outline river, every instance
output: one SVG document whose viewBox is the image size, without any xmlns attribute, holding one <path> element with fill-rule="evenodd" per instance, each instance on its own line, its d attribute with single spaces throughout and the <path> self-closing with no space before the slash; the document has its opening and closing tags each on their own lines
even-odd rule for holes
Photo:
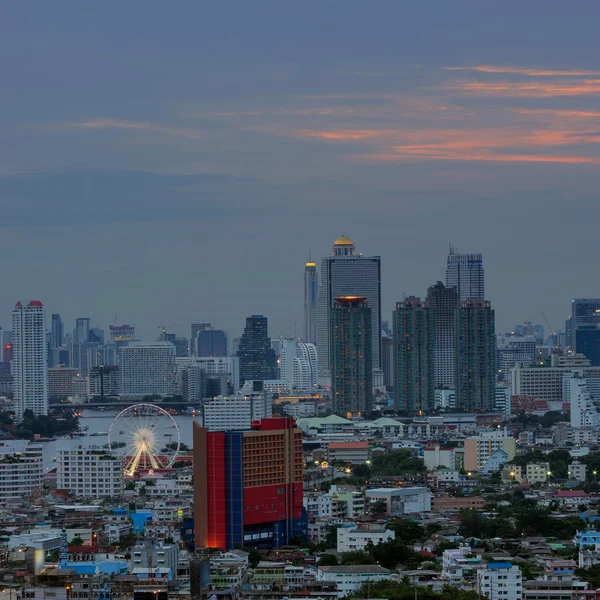
<svg viewBox="0 0 600 600">
<path fill-rule="evenodd" d="M 85 409 L 79 418 L 80 428 L 88 427 L 87 433 L 88 437 L 80 437 L 73 439 L 62 439 L 55 441 L 43 443 L 44 447 L 43 458 L 45 472 L 57 466 L 54 461 L 58 444 L 74 444 L 88 443 L 102 446 L 107 443 L 108 438 L 107 434 L 113 421 L 117 415 L 119 411 L 102 411 Z M 175 415 L 173 418 L 180 432 L 180 441 L 191 448 L 192 446 L 192 425 L 195 418 L 191 415 Z M 95 436 L 88 435 L 93 433 L 100 433 L 105 431 L 106 435 Z"/>
</svg>

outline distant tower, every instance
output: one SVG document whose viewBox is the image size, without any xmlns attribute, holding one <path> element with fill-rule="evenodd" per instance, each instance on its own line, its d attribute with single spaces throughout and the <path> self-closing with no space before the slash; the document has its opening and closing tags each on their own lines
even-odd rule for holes
<svg viewBox="0 0 600 600">
<path fill-rule="evenodd" d="M 364 296 L 344 296 L 335 298 L 330 317 L 331 327 L 331 372 L 333 407 L 336 413 L 348 416 L 361 416 L 371 412 L 373 399 L 372 372 L 372 337 L 371 333 L 372 313 Z"/>
<path fill-rule="evenodd" d="M 316 344 L 317 328 L 316 320 L 317 316 L 318 282 L 318 277 L 316 264 L 310 255 L 305 265 L 304 278 L 304 341 L 311 344 Z"/>
<path fill-rule="evenodd" d="M 571 305 L 572 309 L 571 320 L 571 346 L 574 352 L 584 354 L 591 362 L 591 366 L 600 366 L 600 299 L 597 298 L 593 299 L 573 299 Z"/>
<path fill-rule="evenodd" d="M 331 311 L 334 306 L 336 297 L 355 296 L 365 297 L 371 314 L 370 334 L 371 338 L 371 361 L 373 370 L 379 370 L 381 365 L 381 260 L 379 256 L 367 257 L 355 253 L 355 247 L 352 241 L 344 235 L 335 240 L 332 255 L 322 259 L 318 302 L 317 307 L 317 345 L 320 374 L 327 373 L 332 369 Z"/>
<path fill-rule="evenodd" d="M 313 390 L 317 383 L 317 353 L 315 345 L 299 341 L 293 338 L 283 338 L 282 343 L 280 357 L 280 378 L 289 382 L 293 388 L 304 391 Z"/>
<path fill-rule="evenodd" d="M 74 343 L 85 343 L 90 341 L 90 334 L 91 322 L 90 318 L 77 318 L 74 333 Z"/>
<path fill-rule="evenodd" d="M 61 347 L 63 345 L 64 335 L 64 325 L 60 314 L 52 314 L 51 319 L 51 325 L 50 348 L 52 349 Z"/>
<path fill-rule="evenodd" d="M 410 297 L 404 301 L 396 303 L 396 309 L 393 314 L 394 320 L 394 339 L 395 361 L 394 393 L 397 409 L 407 411 L 412 414 L 420 414 L 434 410 L 435 397 L 434 390 L 434 343 L 435 339 L 432 312 L 427 305 L 421 302 L 420 298 Z"/>
<path fill-rule="evenodd" d="M 456 287 L 445 287 L 441 281 L 428 288 L 426 302 L 432 314 L 435 334 L 434 351 L 435 387 L 453 389 L 455 384 L 455 349 L 456 327 L 456 312 L 458 308 L 458 299 Z"/>
<path fill-rule="evenodd" d="M 271 380 L 277 378 L 277 368 L 275 352 L 271 347 L 271 341 L 268 335 L 267 318 L 261 315 L 252 315 L 246 319 L 246 323 L 237 354 L 239 358 L 240 386 L 247 380 Z"/>
<path fill-rule="evenodd" d="M 17 421 L 22 420 L 24 412 L 28 409 L 32 410 L 35 415 L 47 415 L 48 407 L 47 352 L 48 348 L 46 336 L 45 312 L 41 301 L 33 300 L 25 307 L 21 302 L 17 303 L 12 313 L 13 335 L 13 384 L 15 417 Z"/>
<path fill-rule="evenodd" d="M 461 254 L 456 252 L 454 247 L 450 245 L 450 249 L 447 261 L 446 278 L 446 287 L 454 287 L 457 289 L 458 299 L 462 301 L 472 298 L 485 299 L 484 282 L 484 272 L 482 260 L 482 254 Z"/>
<path fill-rule="evenodd" d="M 484 411 L 493 409 L 495 403 L 496 369 L 496 352 L 495 315 L 490 302 L 475 298 L 460 303 L 457 313 L 456 348 L 456 373 L 455 378 L 456 408 L 460 410 L 473 411 L 480 410 Z"/>
</svg>

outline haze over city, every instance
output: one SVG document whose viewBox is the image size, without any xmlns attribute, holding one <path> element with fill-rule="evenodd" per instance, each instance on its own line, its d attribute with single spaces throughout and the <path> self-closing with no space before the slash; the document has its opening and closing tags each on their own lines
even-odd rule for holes
<svg viewBox="0 0 600 600">
<path fill-rule="evenodd" d="M 598 134 L 597 3 L 583 2 L 575 12 L 566 2 L 518 4 L 436 3 L 435 7 L 394 2 L 366 3 L 177 3 L 102 3 L 87 7 L 75 2 L 6 6 L 0 23 L 3 82 L 0 117 L 2 139 L 0 179 L 0 250 L 7 259 L 1 262 L 0 324 L 8 328 L 11 308 L 18 299 L 41 298 L 49 312 L 60 312 L 67 323 L 89 315 L 95 325 L 134 322 L 141 339 L 153 339 L 160 323 L 186 334 L 190 322 L 206 320 L 239 336 L 247 314 L 266 314 L 272 336 L 302 330 L 302 268 L 310 250 L 317 261 L 329 253 L 335 237 L 348 234 L 362 253 L 382 256 L 383 319 L 389 319 L 394 305 L 405 293 L 419 295 L 443 276 L 448 245 L 484 255 L 488 296 L 496 310 L 498 332 L 526 319 L 540 322 L 543 311 L 554 329 L 564 325 L 571 297 L 597 297 L 596 226 L 599 215 Z"/>
</svg>

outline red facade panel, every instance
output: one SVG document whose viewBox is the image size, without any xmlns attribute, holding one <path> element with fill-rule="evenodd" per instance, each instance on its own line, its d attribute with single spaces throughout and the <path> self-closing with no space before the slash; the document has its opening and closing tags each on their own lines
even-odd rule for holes
<svg viewBox="0 0 600 600">
<path fill-rule="evenodd" d="M 207 437 L 207 512 L 208 516 L 207 527 L 208 532 L 207 539 L 207 546 L 213 548 L 226 548 L 227 521 L 226 506 L 226 469 L 225 436 L 224 432 L 210 432 Z"/>
</svg>

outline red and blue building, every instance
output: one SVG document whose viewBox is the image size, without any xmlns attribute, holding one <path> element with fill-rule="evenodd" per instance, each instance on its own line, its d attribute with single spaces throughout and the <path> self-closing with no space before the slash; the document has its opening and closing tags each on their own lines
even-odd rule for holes
<svg viewBox="0 0 600 600">
<path fill-rule="evenodd" d="M 303 505 L 303 470 L 302 433 L 292 418 L 270 418 L 255 422 L 250 431 L 222 432 L 211 432 L 194 422 L 194 535 L 196 548 L 221 548 L 225 550 L 246 547 L 270 548 L 288 544 L 293 537 L 305 538 L 307 534 L 307 520 Z"/>
</svg>

